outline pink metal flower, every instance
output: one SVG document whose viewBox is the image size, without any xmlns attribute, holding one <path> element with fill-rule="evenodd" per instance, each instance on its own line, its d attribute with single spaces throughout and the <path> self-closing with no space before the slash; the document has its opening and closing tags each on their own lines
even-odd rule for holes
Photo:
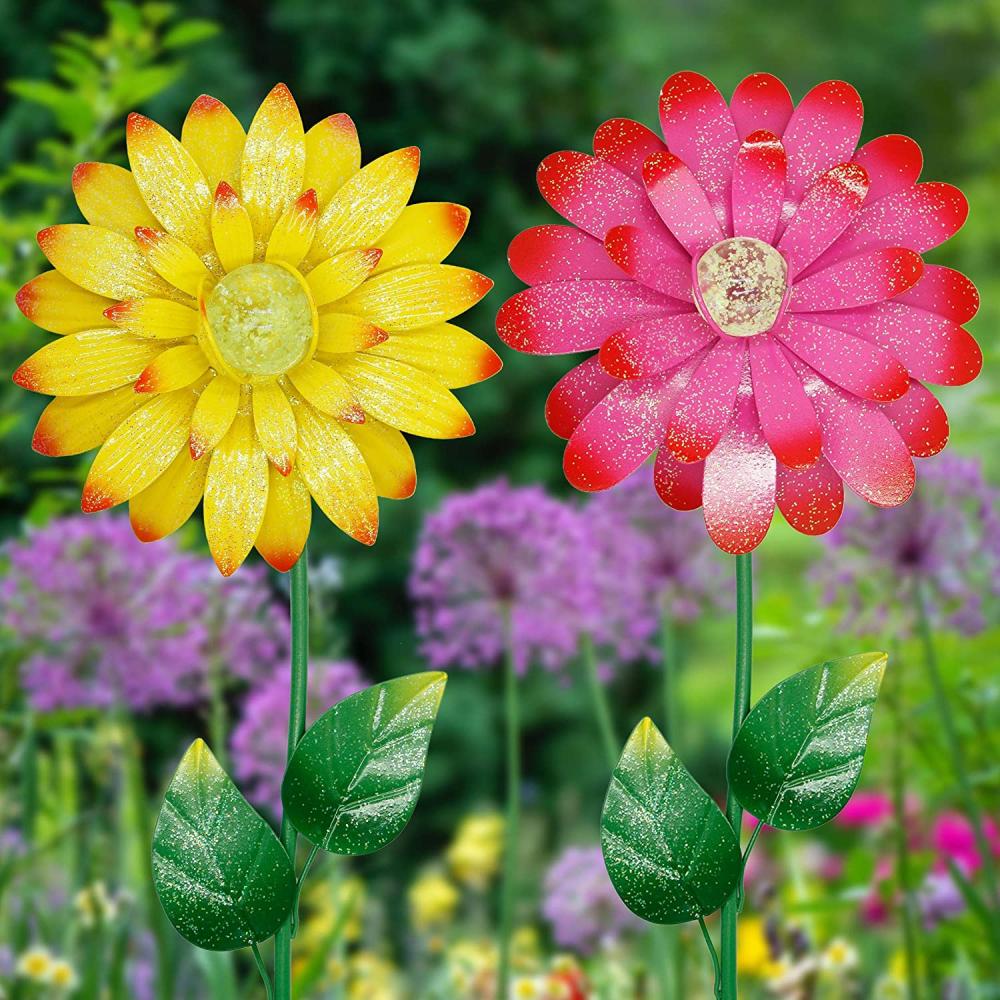
<svg viewBox="0 0 1000 1000">
<path fill-rule="evenodd" d="M 661 499 L 679 510 L 703 506 L 706 526 L 717 546 L 733 554 L 751 551 L 767 533 L 775 503 L 797 531 L 819 535 L 835 525 L 843 506 L 843 483 L 875 506 L 901 505 L 914 489 L 914 457 L 929 457 L 944 448 L 948 433 L 947 415 L 923 383 L 958 385 L 975 379 L 983 363 L 979 346 L 962 326 L 978 309 L 978 293 L 968 278 L 949 268 L 924 264 L 920 255 L 950 238 L 967 219 L 967 202 L 959 190 L 945 183 L 916 183 L 923 159 L 915 141 L 889 134 L 856 148 L 862 125 L 862 102 L 853 87 L 837 80 L 816 85 L 795 108 L 783 83 L 769 74 L 753 74 L 738 86 L 729 105 L 709 79 L 684 71 L 667 80 L 660 95 L 660 120 L 666 143 L 643 125 L 625 118 L 608 121 L 595 132 L 594 154 L 554 152 L 538 168 L 540 192 L 572 226 L 544 225 L 522 232 L 510 245 L 510 267 L 531 287 L 515 295 L 501 308 L 496 325 L 502 340 L 516 349 L 541 355 L 596 351 L 556 383 L 545 411 L 551 430 L 568 440 L 563 467 L 571 484 L 588 491 L 612 487 L 658 450 L 654 478 Z"/>
</svg>

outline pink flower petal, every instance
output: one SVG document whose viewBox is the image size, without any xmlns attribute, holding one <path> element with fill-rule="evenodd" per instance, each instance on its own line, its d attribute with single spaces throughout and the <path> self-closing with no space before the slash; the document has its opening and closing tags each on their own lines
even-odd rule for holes
<svg viewBox="0 0 1000 1000">
<path fill-rule="evenodd" d="M 912 187 L 917 181 L 923 165 L 922 153 L 918 144 L 906 135 L 890 134 L 874 139 L 859 148 L 854 157 L 854 161 L 866 169 L 870 182 L 868 199 L 869 204 L 888 194 Z"/>
<path fill-rule="evenodd" d="M 959 324 L 965 324 L 973 318 L 978 311 L 980 303 L 979 293 L 971 280 L 962 273 L 947 267 L 925 264 L 923 274 L 918 283 L 897 297 L 898 301 L 941 315 Z"/>
<path fill-rule="evenodd" d="M 752 237 L 769 243 L 773 241 L 781 215 L 785 188 L 787 163 L 785 151 L 774 132 L 758 130 L 747 136 L 739 150 L 734 168 L 732 186 L 733 221 L 734 235 Z"/>
<path fill-rule="evenodd" d="M 907 393 L 899 399 L 884 405 L 883 410 L 906 444 L 912 456 L 923 458 L 930 457 L 940 452 L 946 445 L 949 435 L 949 425 L 947 415 L 939 402 L 927 388 L 914 379 Z"/>
<path fill-rule="evenodd" d="M 698 256 L 711 246 L 724 239 L 725 235 L 705 192 L 692 172 L 680 158 L 671 152 L 654 153 L 645 161 L 643 173 L 649 200 L 660 217 L 680 243 L 694 256 Z"/>
<path fill-rule="evenodd" d="M 910 385 L 906 369 L 890 352 L 862 338 L 853 336 L 835 328 L 822 326 L 813 321 L 821 317 L 789 316 L 773 333 L 796 355 L 835 384 L 860 397 L 881 402 L 897 399 L 905 393 Z"/>
<path fill-rule="evenodd" d="M 712 348 L 696 370 L 681 396 L 667 432 L 666 443 L 677 459 L 686 462 L 695 462 L 706 458 L 717 444 L 730 421 L 747 354 L 744 341 L 726 337 L 719 340 Z"/>
<path fill-rule="evenodd" d="M 612 332 L 634 320 L 673 313 L 682 305 L 632 281 L 623 280 L 587 280 L 556 282 L 538 285 L 515 294 L 502 305 L 497 317 L 497 332 L 504 343 L 517 350 L 538 354 L 561 354 L 598 348 Z"/>
<path fill-rule="evenodd" d="M 567 372 L 555 385 L 549 394 L 545 407 L 546 421 L 553 434 L 568 440 L 581 421 L 620 381 L 608 375 L 600 365 L 598 355 L 593 355 Z"/>
<path fill-rule="evenodd" d="M 575 227 L 558 225 L 542 225 L 525 230 L 515 237 L 508 248 L 508 259 L 512 270 L 519 279 L 530 286 L 547 282 L 577 279 L 621 279 L 620 271 L 609 258 L 602 243 Z"/>
<path fill-rule="evenodd" d="M 730 105 L 730 110 L 739 138 L 744 141 L 754 131 L 764 129 L 781 136 L 793 112 L 793 102 L 785 85 L 776 77 L 767 73 L 754 73 L 744 79 L 735 89 Z"/>
<path fill-rule="evenodd" d="M 751 339 L 749 347 L 753 387 L 760 422 L 766 441 L 780 463 L 793 468 L 805 467 L 817 462 L 821 453 L 821 436 L 817 417 L 796 373 L 779 347 L 770 337 L 760 336 Z"/>
<path fill-rule="evenodd" d="M 666 149 L 661 139 L 646 126 L 627 118 L 613 118 L 603 123 L 595 132 L 593 144 L 595 155 L 641 183 L 643 163 L 649 155 Z"/>
<path fill-rule="evenodd" d="M 663 254 L 662 244 L 637 227 L 625 225 L 612 228 L 608 233 L 604 244 L 607 257 L 624 272 L 637 281 L 666 295 L 688 302 L 693 302 L 692 280 L 690 258 L 680 250 L 675 258 Z"/>
<path fill-rule="evenodd" d="M 661 447 L 657 455 L 654 470 L 654 484 L 658 494 L 665 504 L 677 510 L 695 510 L 702 505 L 702 488 L 705 462 L 683 463 L 677 461 L 666 447 Z"/>
<path fill-rule="evenodd" d="M 788 308 L 795 313 L 856 308 L 887 300 L 916 285 L 923 273 L 923 263 L 919 254 L 907 249 L 898 247 L 873 250 L 839 262 L 798 281 L 793 287 Z"/>
<path fill-rule="evenodd" d="M 638 468 L 661 442 L 678 397 L 697 364 L 696 360 L 678 369 L 643 380 L 620 382 L 581 422 L 573 433 L 565 450 L 563 466 L 568 481 L 579 490 L 590 491 L 605 489 L 615 485 Z"/>
<path fill-rule="evenodd" d="M 776 495 L 777 506 L 786 520 L 795 530 L 808 535 L 821 535 L 832 529 L 840 518 L 843 508 L 844 493 L 842 481 L 828 461 L 821 457 L 813 466 L 803 469 L 789 469 L 779 464 L 777 468 Z"/>
<path fill-rule="evenodd" d="M 705 462 L 703 489 L 704 518 L 709 535 L 719 548 L 731 554 L 742 554 L 753 550 L 765 537 L 773 516 L 775 501 L 776 461 L 762 434 L 754 402 L 749 367 L 745 366 L 733 417 L 724 435 Z"/>
<path fill-rule="evenodd" d="M 834 242 L 860 210 L 868 189 L 868 178 L 863 167 L 850 163 L 842 163 L 825 172 L 810 186 L 790 221 L 778 245 L 788 264 L 790 277 L 796 277 Z"/>
<path fill-rule="evenodd" d="M 726 228 L 730 232 L 730 186 L 732 167 L 739 145 L 739 139 L 725 99 L 711 81 L 697 73 L 685 71 L 673 75 L 665 82 L 661 91 L 659 107 L 661 127 L 668 146 L 690 169 L 705 192 Z"/>
<path fill-rule="evenodd" d="M 601 366 L 611 375 L 620 379 L 632 379 L 643 378 L 664 371 L 681 363 L 692 355 L 713 343 L 717 337 L 698 313 L 693 311 L 685 314 L 639 321 L 615 332 L 602 345 L 599 355 Z"/>
<path fill-rule="evenodd" d="M 794 204 L 800 201 L 808 187 L 823 173 L 835 165 L 850 160 L 854 153 L 861 130 L 863 118 L 863 106 L 860 96 L 852 86 L 842 81 L 827 81 L 811 89 L 794 110 L 782 137 L 789 163 L 788 179 L 789 193 Z"/>
</svg>

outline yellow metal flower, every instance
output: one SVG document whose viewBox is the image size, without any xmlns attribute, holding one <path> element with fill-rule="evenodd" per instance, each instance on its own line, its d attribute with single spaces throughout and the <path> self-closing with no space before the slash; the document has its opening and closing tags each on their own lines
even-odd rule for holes
<svg viewBox="0 0 1000 1000">
<path fill-rule="evenodd" d="M 312 499 L 337 526 L 366 545 L 376 540 L 379 496 L 405 499 L 415 488 L 414 460 L 402 432 L 436 439 L 472 435 L 473 423 L 450 390 L 484 380 L 500 369 L 500 360 L 486 344 L 449 321 L 481 299 L 493 284 L 479 273 L 441 263 L 466 231 L 469 212 L 451 203 L 407 204 L 416 180 L 420 153 L 414 146 L 390 152 L 362 167 L 358 134 L 349 116 L 332 115 L 305 132 L 292 94 L 280 83 L 266 97 L 247 132 L 223 103 L 204 95 L 193 102 L 179 140 L 138 113 L 128 117 L 127 142 L 131 171 L 106 163 L 81 163 L 73 173 L 73 190 L 87 225 L 57 225 L 39 232 L 38 243 L 54 268 L 23 286 L 16 299 L 23 313 L 37 325 L 61 336 L 28 359 L 13 376 L 26 389 L 56 396 L 39 420 L 33 444 L 40 453 L 61 457 L 100 447 L 84 487 L 82 508 L 90 513 L 129 501 L 132 526 L 144 542 L 162 538 L 184 523 L 203 498 L 206 537 L 221 572 L 232 574 L 254 545 L 276 569 L 293 566 L 308 536 Z"/>
</svg>

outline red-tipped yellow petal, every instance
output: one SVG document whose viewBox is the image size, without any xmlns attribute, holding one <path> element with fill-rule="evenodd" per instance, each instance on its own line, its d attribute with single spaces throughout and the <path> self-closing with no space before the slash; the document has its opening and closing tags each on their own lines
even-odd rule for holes
<svg viewBox="0 0 1000 1000">
<path fill-rule="evenodd" d="M 179 302 L 153 297 L 129 300 L 112 305 L 104 310 L 103 317 L 130 334 L 150 339 L 172 340 L 196 336 L 199 328 L 199 316 L 197 311 Z"/>
<path fill-rule="evenodd" d="M 189 152 L 173 135 L 156 123 L 134 112 L 127 120 L 126 137 L 129 160 L 135 180 L 146 203 L 162 227 L 195 250 L 200 255 L 212 252 L 212 244 L 209 223 L 212 191 L 204 175 Z"/>
<path fill-rule="evenodd" d="M 190 390 L 183 390 L 154 397 L 125 419 L 107 439 L 93 462 L 84 487 L 81 507 L 87 513 L 106 509 L 131 498 L 151 484 L 171 463 L 187 439 L 190 419 L 197 398 Z"/>
<path fill-rule="evenodd" d="M 208 468 L 208 462 L 196 462 L 190 456 L 186 447 L 182 447 L 166 470 L 149 486 L 131 498 L 129 502 L 129 512 L 131 525 L 136 536 L 143 542 L 157 541 L 169 535 L 183 525 L 195 510 L 202 497 Z"/>
<path fill-rule="evenodd" d="M 225 104 L 215 98 L 203 94 L 194 101 L 189 110 L 182 127 L 181 142 L 191 155 L 203 174 L 210 191 L 214 191 L 221 180 L 233 185 L 239 184 L 240 166 L 246 137 L 243 127 Z"/>
<path fill-rule="evenodd" d="M 377 246 L 380 238 L 395 222 L 403 210 L 412 192 L 419 168 L 419 150 L 415 147 L 407 147 L 379 157 L 351 176 L 336 192 L 320 215 L 315 242 L 309 258 L 314 264 L 321 259 L 354 248 Z"/>
<path fill-rule="evenodd" d="M 268 462 L 265 454 L 254 434 L 249 409 L 238 414 L 227 434 L 212 453 L 204 493 L 204 516 L 206 535 L 213 558 L 223 575 L 229 576 L 241 565 L 256 540 L 263 520 L 268 498 Z"/>
<path fill-rule="evenodd" d="M 135 392 L 149 394 L 169 392 L 192 384 L 208 370 L 209 362 L 201 347 L 196 344 L 186 344 L 170 348 L 162 352 L 143 370 L 134 386 Z"/>
<path fill-rule="evenodd" d="M 416 264 L 403 266 L 374 276 L 337 304 L 337 311 L 360 315 L 390 332 L 442 323 L 465 311 L 480 300 L 492 287 L 493 281 L 474 271 L 443 264 Z"/>
<path fill-rule="evenodd" d="M 158 222 L 149 209 L 131 173 L 120 166 L 97 162 L 83 162 L 75 167 L 72 176 L 72 186 L 78 207 L 88 223 L 118 232 L 130 238 L 136 226 L 157 226 Z"/>
<path fill-rule="evenodd" d="M 382 250 L 374 248 L 350 250 L 323 261 L 305 277 L 313 297 L 315 305 L 319 308 L 342 298 L 360 285 L 373 271 L 381 258 Z"/>
<path fill-rule="evenodd" d="M 362 317 L 335 313 L 319 315 L 319 335 L 317 343 L 317 351 L 328 353 L 344 353 L 365 350 L 385 341 L 388 336 L 384 331 L 370 323 Z"/>
<path fill-rule="evenodd" d="M 289 372 L 287 376 L 297 390 L 308 402 L 321 411 L 339 419 L 359 423 L 364 420 L 364 413 L 343 377 L 336 372 L 328 365 L 316 360 L 309 360 Z"/>
<path fill-rule="evenodd" d="M 25 284 L 17 293 L 15 301 L 20 310 L 31 322 L 45 330 L 59 334 L 69 334 L 110 325 L 103 312 L 111 303 L 110 299 L 88 292 L 55 270 L 45 272 Z"/>
<path fill-rule="evenodd" d="M 200 394 L 191 419 L 189 443 L 190 454 L 195 461 L 215 448 L 229 430 L 237 414 L 241 397 L 241 389 L 239 384 L 225 376 L 220 375 L 212 379 Z"/>
<path fill-rule="evenodd" d="M 63 396 L 81 396 L 113 389 L 137 379 L 142 371 L 163 349 L 163 345 L 152 341 L 133 338 L 118 330 L 106 329 L 67 335 L 46 345 L 21 364 L 12 377 L 15 383 L 30 391 Z"/>
<path fill-rule="evenodd" d="M 291 471 L 296 450 L 297 433 L 295 417 L 290 403 L 283 389 L 275 382 L 256 384 L 252 390 L 252 406 L 255 429 L 259 440 L 270 461 L 281 474 L 287 476 Z"/>
<path fill-rule="evenodd" d="M 397 429 L 423 437 L 443 439 L 466 437 L 474 433 L 474 425 L 467 412 L 449 390 L 435 377 L 409 365 L 386 358 L 374 357 L 369 354 L 355 354 L 332 362 L 332 366 L 344 377 L 355 397 L 366 412 Z"/>
<path fill-rule="evenodd" d="M 425 263 L 440 263 L 449 255 L 465 233 L 470 215 L 469 209 L 449 202 L 411 204 L 404 209 L 399 218 L 391 228 L 378 242 L 383 254 L 378 269 L 383 271 L 406 264 Z"/>
<path fill-rule="evenodd" d="M 297 105 L 285 84 L 278 84 L 271 91 L 258 109 L 248 132 L 241 165 L 241 195 L 253 224 L 258 245 L 265 245 L 274 225 L 287 207 L 302 192 L 305 160 L 305 148 L 303 128 Z"/>
<path fill-rule="evenodd" d="M 370 471 L 379 496 L 394 499 L 405 499 L 413 495 L 416 487 L 416 469 L 411 449 L 404 436 L 398 430 L 370 417 L 362 424 L 345 424 L 344 428 L 362 453 Z"/>
<path fill-rule="evenodd" d="M 329 519 L 350 536 L 367 545 L 375 544 L 378 527 L 378 499 L 372 476 L 360 451 L 340 424 L 307 404 L 297 406 L 299 430 L 299 448 L 296 466 L 318 505 Z"/>
<path fill-rule="evenodd" d="M 272 567 L 280 572 L 288 572 L 297 561 L 305 546 L 311 526 L 311 499 L 309 491 L 296 470 L 285 476 L 272 466 L 269 472 L 268 498 L 263 521 L 255 545 L 260 554 Z"/>
<path fill-rule="evenodd" d="M 41 414 L 32 439 L 32 447 L 38 453 L 52 457 L 81 454 L 101 445 L 120 423 L 146 401 L 137 395 L 129 384 L 110 391 L 79 397 L 58 397 L 52 400 Z"/>
<path fill-rule="evenodd" d="M 72 282 L 98 295 L 120 300 L 144 296 L 169 294 L 171 288 L 148 264 L 132 239 L 104 228 L 80 224 L 64 224 L 50 227 L 38 233 L 37 240 L 43 253 L 57 270 Z"/>
<path fill-rule="evenodd" d="M 209 272 L 202 260 L 188 245 L 177 238 L 161 231 L 140 227 L 135 232 L 136 240 L 147 263 L 164 279 L 176 288 L 193 297 L 197 297 L 200 285 L 205 278 L 209 276 Z"/>
<path fill-rule="evenodd" d="M 312 127 L 305 135 L 306 160 L 303 187 L 315 189 L 320 208 L 324 208 L 333 195 L 348 179 L 360 169 L 361 151 L 357 131 L 352 119 L 347 114 L 335 114 L 322 120 Z"/>
<path fill-rule="evenodd" d="M 496 374 L 502 367 L 502 360 L 488 344 L 461 328 L 450 324 L 443 324 L 410 331 L 395 332 L 384 342 L 370 348 L 372 354 L 401 361 L 433 375 L 449 388 L 457 388 L 481 382 Z"/>
<path fill-rule="evenodd" d="M 222 180 L 216 188 L 211 217 L 211 229 L 216 252 L 224 270 L 228 272 L 252 262 L 255 248 L 253 227 L 248 213 L 241 203 L 237 194 L 230 184 Z"/>
<path fill-rule="evenodd" d="M 284 211 L 275 226 L 267 245 L 265 260 L 283 262 L 294 267 L 303 259 L 312 244 L 315 232 L 317 215 L 317 203 L 315 190 L 309 189 Z"/>
</svg>

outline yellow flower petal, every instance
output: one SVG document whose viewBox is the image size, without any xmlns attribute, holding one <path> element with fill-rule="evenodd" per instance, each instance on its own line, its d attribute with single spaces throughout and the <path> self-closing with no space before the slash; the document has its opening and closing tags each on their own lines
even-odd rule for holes
<svg viewBox="0 0 1000 1000">
<path fill-rule="evenodd" d="M 202 497 L 208 468 L 208 462 L 197 462 L 192 459 L 187 448 L 182 446 L 171 464 L 152 484 L 131 498 L 129 502 L 129 513 L 131 525 L 136 536 L 143 542 L 157 541 L 169 535 L 183 525 L 195 510 Z"/>
<path fill-rule="evenodd" d="M 164 279 L 174 286 L 192 297 L 197 297 L 201 283 L 210 273 L 201 259 L 188 245 L 175 237 L 161 231 L 140 227 L 136 231 L 136 238 L 147 263 Z M 121 296 L 127 298 L 132 296 Z"/>
<path fill-rule="evenodd" d="M 310 403 L 322 412 L 338 418 L 352 422 L 360 422 L 364 420 L 364 414 L 344 378 L 325 364 L 316 360 L 308 360 L 288 373 L 288 377 L 298 392 Z"/>
<path fill-rule="evenodd" d="M 116 329 L 102 329 L 67 335 L 46 345 L 25 361 L 13 375 L 15 383 L 28 390 L 52 395 L 79 396 L 109 390 L 134 381 L 142 371 L 163 349 L 163 345 L 152 341 L 134 338 Z"/>
<path fill-rule="evenodd" d="M 53 399 L 42 412 L 32 439 L 32 447 L 38 453 L 52 457 L 81 454 L 101 445 L 118 425 L 146 401 L 136 394 L 130 384 L 115 389 L 86 396 L 63 396 Z"/>
<path fill-rule="evenodd" d="M 335 114 L 322 120 L 312 127 L 305 135 L 306 160 L 303 187 L 316 190 L 319 207 L 325 207 L 332 195 L 345 183 L 348 178 L 360 169 L 361 151 L 356 126 L 347 114 Z"/>
<path fill-rule="evenodd" d="M 317 351 L 328 353 L 341 353 L 365 350 L 386 340 L 388 335 L 384 331 L 370 323 L 362 317 L 335 313 L 328 313 L 319 315 L 319 334 L 317 344 Z"/>
<path fill-rule="evenodd" d="M 199 315 L 197 311 L 177 301 L 150 297 L 124 301 L 106 308 L 103 315 L 123 330 L 133 335 L 151 339 L 180 339 L 197 335 L 199 328 Z"/>
<path fill-rule="evenodd" d="M 72 175 L 72 187 L 80 212 L 90 224 L 115 231 L 131 238 L 136 226 L 158 226 L 157 221 L 148 208 L 131 173 L 120 166 L 97 162 L 86 162 L 76 165 Z"/>
<path fill-rule="evenodd" d="M 480 300 L 492 288 L 493 282 L 477 272 L 445 264 L 413 264 L 400 267 L 384 273 L 378 273 L 337 304 L 337 311 L 361 315 L 389 332 L 442 323 L 465 311 Z"/>
<path fill-rule="evenodd" d="M 474 433 L 474 425 L 467 412 L 449 390 L 435 377 L 409 365 L 386 358 L 373 357 L 369 354 L 355 354 L 332 362 L 332 367 L 344 377 L 364 411 L 393 427 L 419 436 L 443 439 L 465 437 Z"/>
<path fill-rule="evenodd" d="M 296 470 L 285 476 L 272 466 L 269 472 L 269 483 L 267 504 L 263 521 L 255 544 L 262 557 L 274 568 L 280 572 L 287 572 L 298 561 L 308 537 L 311 524 L 311 498 L 307 487 Z"/>
<path fill-rule="evenodd" d="M 119 300 L 143 296 L 169 294 L 170 287 L 147 263 L 134 241 L 120 234 L 101 227 L 79 224 L 62 224 L 47 228 L 38 233 L 37 240 L 43 253 L 57 270 L 72 282 L 96 294 Z"/>
<path fill-rule="evenodd" d="M 316 192 L 311 189 L 305 192 L 284 211 L 276 224 L 268 242 L 265 259 L 271 262 L 283 262 L 293 267 L 299 264 L 312 244 L 316 227 L 317 207 Z"/>
<path fill-rule="evenodd" d="M 268 464 L 266 455 L 255 437 L 249 412 L 238 413 L 229 431 L 212 453 L 204 491 L 204 516 L 206 535 L 213 558 L 223 575 L 229 576 L 241 565 L 257 538 L 264 516 L 268 495 Z"/>
<path fill-rule="evenodd" d="M 379 496 L 394 499 L 405 499 L 413 495 L 416 487 L 416 469 L 411 449 L 404 436 L 397 430 L 369 416 L 363 424 L 345 424 L 344 428 L 361 452 L 371 473 Z"/>
<path fill-rule="evenodd" d="M 228 272 L 252 262 L 255 246 L 253 227 L 248 213 L 241 203 L 235 190 L 227 182 L 223 181 L 216 187 L 211 218 L 211 229 L 215 248 L 223 269 Z"/>
<path fill-rule="evenodd" d="M 303 128 L 297 105 L 285 84 L 278 84 L 271 91 L 258 109 L 248 132 L 241 165 L 241 194 L 253 224 L 258 244 L 263 246 L 282 212 L 302 191 L 305 160 L 305 148 Z"/>
<path fill-rule="evenodd" d="M 489 378 L 501 369 L 502 361 L 490 346 L 462 328 L 447 323 L 410 331 L 396 331 L 385 341 L 370 348 L 372 354 L 401 361 L 432 374 L 448 388 L 457 388 L 477 383 Z"/>
<path fill-rule="evenodd" d="M 290 473 L 296 451 L 297 433 L 295 417 L 290 403 L 283 389 L 274 381 L 253 386 L 252 392 L 252 406 L 255 429 L 262 446 L 269 459 L 279 472 L 286 476 Z"/>
<path fill-rule="evenodd" d="M 211 253 L 212 249 L 209 221 L 211 206 L 211 190 L 200 168 L 185 147 L 164 128 L 144 116 L 134 113 L 127 118 L 126 139 L 129 160 L 135 180 L 148 206 L 163 228 L 201 254 Z"/>
<path fill-rule="evenodd" d="M 246 135 L 241 124 L 224 103 L 204 93 L 193 102 L 184 121 L 181 134 L 181 143 L 188 151 L 203 174 L 210 192 L 214 192 L 220 180 L 234 186 L 239 183 L 240 167 Z"/>
<path fill-rule="evenodd" d="M 378 242 L 383 254 L 377 270 L 383 271 L 406 264 L 423 263 L 440 263 L 449 255 L 465 233 L 470 215 L 469 210 L 461 205 L 443 202 L 411 204 L 404 209 L 396 223 Z"/>
<path fill-rule="evenodd" d="M 125 419 L 108 438 L 94 460 L 85 483 L 81 506 L 85 513 L 103 510 L 129 499 L 152 483 L 172 462 L 188 437 L 190 418 L 197 398 L 193 392 L 183 389 L 176 392 L 156 396 Z"/>
<path fill-rule="evenodd" d="M 305 279 L 313 296 L 315 306 L 319 308 L 340 299 L 355 289 L 372 273 L 379 261 L 382 251 L 376 248 L 347 251 L 325 260 L 307 274 Z"/>
<path fill-rule="evenodd" d="M 378 499 L 372 476 L 358 448 L 338 422 L 301 402 L 297 408 L 299 431 L 299 449 L 296 466 L 317 503 L 329 519 L 347 534 L 364 544 L 375 544 L 378 527 Z"/>
<path fill-rule="evenodd" d="M 154 394 L 172 391 L 192 384 L 208 370 L 209 362 L 201 347 L 196 344 L 184 344 L 164 350 L 143 370 L 133 389 L 138 393 Z"/>
<path fill-rule="evenodd" d="M 103 312 L 112 304 L 112 300 L 87 291 L 71 281 L 56 270 L 43 273 L 25 284 L 18 292 L 15 299 L 17 306 L 30 321 L 45 330 L 60 334 L 74 333 L 109 325 Z"/>
<path fill-rule="evenodd" d="M 192 458 L 197 459 L 214 449 L 230 429 L 238 410 L 241 397 L 241 389 L 238 383 L 224 376 L 215 376 L 200 394 L 191 419 L 189 447 Z"/>
<path fill-rule="evenodd" d="M 377 246 L 381 236 L 391 227 L 403 210 L 412 192 L 419 168 L 419 150 L 415 147 L 407 147 L 379 157 L 351 176 L 335 193 L 319 217 L 316 240 L 309 257 L 314 263 L 323 257 L 334 255 L 348 249 Z"/>
</svg>

